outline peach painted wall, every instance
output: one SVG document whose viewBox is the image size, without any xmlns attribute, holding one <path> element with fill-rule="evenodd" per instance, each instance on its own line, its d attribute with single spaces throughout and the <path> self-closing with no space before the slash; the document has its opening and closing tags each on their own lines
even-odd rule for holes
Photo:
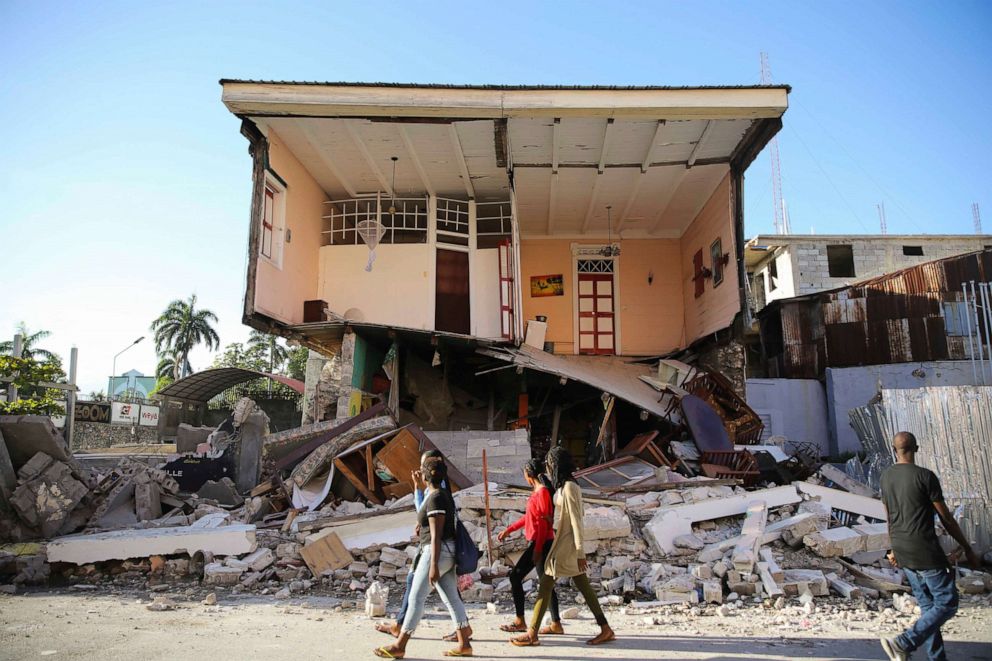
<svg viewBox="0 0 992 661">
<path fill-rule="evenodd" d="M 258 258 L 254 305 L 256 311 L 288 324 L 303 323 L 303 301 L 317 299 L 319 250 L 321 241 L 323 202 L 327 199 L 322 189 L 285 145 L 275 132 L 270 130 L 268 135 L 269 145 L 269 165 L 286 183 L 283 240 L 287 229 L 291 231 L 291 241 L 284 242 L 281 268 L 259 254 Z"/>
<path fill-rule="evenodd" d="M 730 177 L 729 173 L 720 184 L 681 237 L 681 268 L 685 305 L 686 346 L 704 335 L 729 326 L 740 309 L 740 298 L 738 286 L 738 269 L 734 237 Z M 705 280 L 704 291 L 698 299 L 694 295 L 693 268 L 692 256 L 698 249 L 703 251 L 703 265 L 712 269 L 710 246 L 718 238 L 722 238 L 722 251 L 730 254 L 730 259 L 724 270 L 724 280 L 714 288 L 712 278 Z"/>
<path fill-rule="evenodd" d="M 664 352 L 681 346 L 683 335 L 683 295 L 680 272 L 680 247 L 678 239 L 636 239 L 623 241 L 617 277 L 620 338 L 620 352 L 625 355 L 649 355 Z M 556 353 L 572 353 L 574 349 L 573 311 L 575 280 L 571 244 L 576 243 L 598 243 L 592 241 L 522 239 L 521 244 L 521 266 L 524 320 L 531 319 L 538 315 L 547 315 L 549 324 L 546 340 L 555 342 Z M 564 276 L 565 295 L 553 297 L 530 297 L 530 276 L 558 273 Z M 648 283 L 648 272 L 653 274 L 652 284 Z"/>
</svg>

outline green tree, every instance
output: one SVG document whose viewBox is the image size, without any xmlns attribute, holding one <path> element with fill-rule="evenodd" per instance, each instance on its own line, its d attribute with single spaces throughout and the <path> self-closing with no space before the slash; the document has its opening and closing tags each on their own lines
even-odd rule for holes
<svg viewBox="0 0 992 661">
<path fill-rule="evenodd" d="M 93 390 L 88 393 L 87 398 L 88 401 L 93 401 L 100 402 L 106 400 L 106 393 L 102 390 Z"/>
<path fill-rule="evenodd" d="M 177 379 L 187 376 L 191 371 L 188 358 L 192 349 L 201 344 L 212 350 L 219 346 L 219 337 L 212 325 L 217 322 L 217 316 L 210 310 L 196 307 L 197 299 L 195 293 L 186 300 L 177 299 L 171 302 L 159 317 L 152 322 L 151 329 L 154 334 L 156 349 L 160 356 L 165 357 L 171 355 L 173 359 L 173 376 Z"/>
<path fill-rule="evenodd" d="M 50 331 L 41 330 L 31 333 L 24 321 L 18 323 L 16 333 L 22 335 L 22 348 L 21 357 L 48 363 L 53 363 L 61 367 L 61 358 L 55 353 L 37 346 L 40 341 L 46 339 L 51 335 Z M 12 339 L 0 342 L 0 354 L 13 355 L 14 344 Z"/>
<path fill-rule="evenodd" d="M 268 358 L 268 367 L 267 372 L 274 373 L 285 363 L 289 356 L 288 349 L 278 341 L 280 339 L 275 335 L 266 333 L 256 330 L 252 330 L 247 341 L 248 348 L 259 348 L 263 350 Z"/>
<path fill-rule="evenodd" d="M 0 400 L 0 414 L 9 415 L 35 414 L 40 415 L 63 415 L 65 410 L 60 400 L 63 395 L 60 391 L 39 386 L 40 383 L 55 382 L 64 375 L 59 367 L 48 362 L 43 362 L 27 357 L 16 358 L 0 354 L 0 378 L 3 378 L 8 388 L 12 385 L 18 389 L 18 399 L 8 402 Z"/>
<path fill-rule="evenodd" d="M 213 367 L 233 367 L 263 372 L 267 370 L 268 360 L 264 346 L 246 346 L 245 344 L 236 342 L 225 346 L 221 355 L 215 358 Z"/>
<path fill-rule="evenodd" d="M 156 379 L 168 378 L 170 383 L 176 379 L 174 377 L 177 371 L 182 371 L 179 366 L 175 355 L 170 352 L 160 356 L 156 369 Z M 192 373 L 193 371 L 188 359 L 184 365 L 186 373 Z"/>
<path fill-rule="evenodd" d="M 309 355 L 309 349 L 303 346 L 294 348 L 289 351 L 289 355 L 287 363 L 287 373 L 290 377 L 301 381 L 305 381 L 306 366 Z"/>
</svg>

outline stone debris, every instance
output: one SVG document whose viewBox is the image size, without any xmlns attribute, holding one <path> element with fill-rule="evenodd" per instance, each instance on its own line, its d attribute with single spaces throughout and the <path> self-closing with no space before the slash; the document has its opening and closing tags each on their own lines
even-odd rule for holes
<svg viewBox="0 0 992 661">
<path fill-rule="evenodd" d="M 386 609 L 389 591 L 389 588 L 378 581 L 374 581 L 365 593 L 365 614 L 369 617 L 382 617 L 386 615 Z"/>
</svg>

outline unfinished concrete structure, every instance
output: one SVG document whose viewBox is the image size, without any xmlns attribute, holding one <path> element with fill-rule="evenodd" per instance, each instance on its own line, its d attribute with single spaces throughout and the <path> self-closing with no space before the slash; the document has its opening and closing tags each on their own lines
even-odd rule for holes
<svg viewBox="0 0 992 661">
<path fill-rule="evenodd" d="M 751 294 L 752 309 L 755 313 L 773 301 L 814 293 L 845 286 L 864 279 L 882 275 L 927 262 L 992 247 L 992 235 L 946 235 L 942 234 L 896 235 L 759 235 L 747 241 L 744 248 L 744 258 Z"/>
</svg>

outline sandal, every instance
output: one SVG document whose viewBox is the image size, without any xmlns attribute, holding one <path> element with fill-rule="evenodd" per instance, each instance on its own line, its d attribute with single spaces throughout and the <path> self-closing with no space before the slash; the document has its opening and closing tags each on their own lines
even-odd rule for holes
<svg viewBox="0 0 992 661">
<path fill-rule="evenodd" d="M 404 659 L 405 654 L 401 653 L 391 652 L 385 647 L 380 647 L 373 650 L 373 652 L 377 657 L 391 659 Z"/>
<path fill-rule="evenodd" d="M 449 657 L 470 657 L 474 656 L 471 647 L 466 651 L 461 651 L 457 649 L 445 650 L 442 654 L 442 656 Z"/>
<path fill-rule="evenodd" d="M 554 623 L 543 627 L 539 631 L 539 635 L 564 635 L 565 632 L 561 623 Z"/>
<path fill-rule="evenodd" d="M 527 631 L 527 626 L 523 624 L 509 623 L 511 624 L 504 624 L 499 626 L 500 630 L 504 632 L 515 633 L 523 633 Z"/>
<path fill-rule="evenodd" d="M 536 638 L 532 638 L 529 634 L 521 637 L 514 637 L 510 639 L 510 643 L 517 647 L 536 646 L 540 646 L 540 641 Z"/>
<path fill-rule="evenodd" d="M 595 637 L 585 642 L 588 645 L 599 645 L 614 641 L 616 640 L 616 634 L 612 630 L 607 633 L 606 632 L 602 632 Z"/>
</svg>

